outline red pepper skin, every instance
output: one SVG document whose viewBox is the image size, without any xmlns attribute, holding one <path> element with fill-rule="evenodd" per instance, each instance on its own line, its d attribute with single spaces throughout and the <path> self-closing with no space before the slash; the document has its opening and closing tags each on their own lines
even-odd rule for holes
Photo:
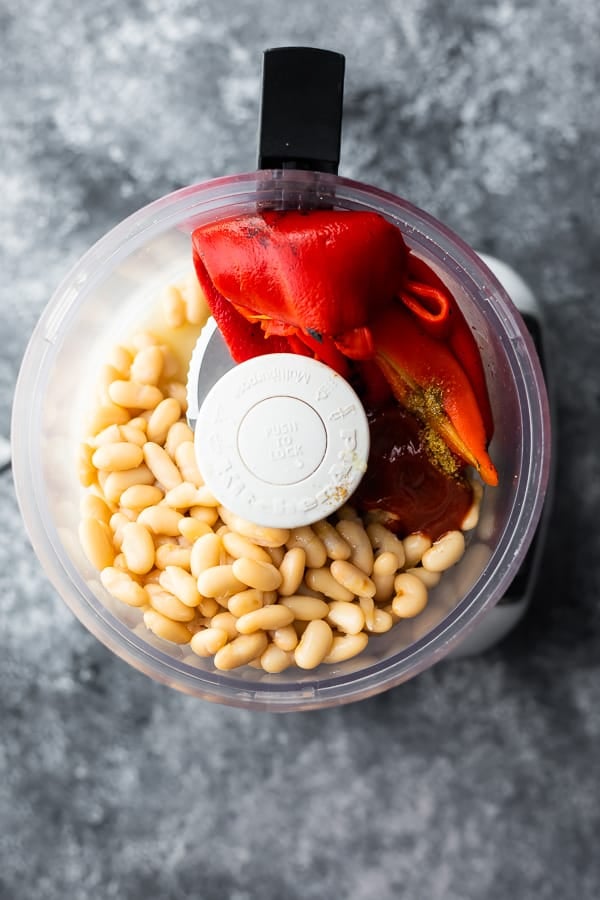
<svg viewBox="0 0 600 900">
<path fill-rule="evenodd" d="M 410 252 L 407 260 L 408 278 L 400 293 L 401 300 L 417 319 L 422 328 L 432 336 L 447 343 L 464 370 L 475 393 L 484 425 L 487 441 L 493 437 L 493 419 L 480 352 L 472 332 L 463 315 L 455 299 L 441 280 L 427 264 Z"/>
<path fill-rule="evenodd" d="M 234 360 L 239 363 L 260 355 L 268 353 L 295 352 L 310 355 L 297 346 L 292 350 L 287 339 L 281 336 L 266 337 L 259 323 L 250 323 L 215 287 L 200 256 L 194 248 L 193 260 L 197 278 L 219 329 L 224 336 L 230 352 Z"/>
<path fill-rule="evenodd" d="M 368 325 L 392 299 L 403 280 L 408 250 L 398 229 L 376 213 L 357 211 L 312 210 L 307 212 L 289 210 L 266 212 L 208 224 L 195 230 L 192 239 L 196 267 L 203 266 L 215 290 L 232 303 L 251 321 L 260 316 L 261 326 L 268 337 L 279 323 L 296 327 L 306 333 L 340 339 L 345 333 Z M 214 295 L 206 297 L 212 310 Z"/>
<path fill-rule="evenodd" d="M 467 463 L 475 467 L 485 482 L 490 485 L 498 484 L 497 472 L 487 452 L 486 432 L 476 396 L 467 376 L 452 352 L 445 344 L 430 336 L 409 313 L 402 303 L 396 302 L 378 316 L 371 326 L 376 352 L 375 358 L 389 383 L 398 401 L 416 414 L 442 438 L 449 448 Z"/>
</svg>

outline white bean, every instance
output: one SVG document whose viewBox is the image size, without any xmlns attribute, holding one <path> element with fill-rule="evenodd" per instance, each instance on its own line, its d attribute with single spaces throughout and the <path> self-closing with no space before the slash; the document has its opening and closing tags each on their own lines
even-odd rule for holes
<svg viewBox="0 0 600 900">
<path fill-rule="evenodd" d="M 326 596 L 334 600 L 345 601 L 352 601 L 354 598 L 354 594 L 342 585 L 334 578 L 329 569 L 323 568 L 307 569 L 305 575 L 305 581 L 309 588 L 320 592 Z"/>
<path fill-rule="evenodd" d="M 191 550 L 190 560 L 191 572 L 197 578 L 204 570 L 219 566 L 222 547 L 221 538 L 215 534 L 210 532 L 198 538 L 195 542 Z"/>
<path fill-rule="evenodd" d="M 166 505 L 172 508 L 179 509 L 188 509 L 196 505 L 197 493 L 198 490 L 194 484 L 184 481 L 167 492 L 164 499 Z"/>
<path fill-rule="evenodd" d="M 191 622 L 195 617 L 195 610 L 185 604 L 176 596 L 171 592 L 162 588 L 160 585 L 152 584 L 148 584 L 147 590 L 152 608 L 168 618 L 180 622 Z"/>
<path fill-rule="evenodd" d="M 340 559 L 346 560 L 350 558 L 352 550 L 351 546 L 341 535 L 335 527 L 325 520 L 322 520 L 312 525 L 313 530 L 318 538 L 322 541 L 326 548 L 328 557 L 333 560 Z"/>
<path fill-rule="evenodd" d="M 293 664 L 294 660 L 293 654 L 282 649 L 274 643 L 270 643 L 260 657 L 260 662 L 262 667 L 267 673 L 272 674 L 280 673 Z"/>
<path fill-rule="evenodd" d="M 154 542 L 148 529 L 138 522 L 131 522 L 123 526 L 122 532 L 123 536 L 122 551 L 129 569 L 136 574 L 146 574 L 153 568 L 155 556 Z"/>
<path fill-rule="evenodd" d="M 164 570 L 159 577 L 159 582 L 164 589 L 172 593 L 184 604 L 189 607 L 197 607 L 202 599 L 199 592 L 196 578 L 191 574 L 181 567 L 169 565 Z"/>
<path fill-rule="evenodd" d="M 149 602 L 149 596 L 145 588 L 143 587 L 127 573 L 115 567 L 107 567 L 102 570 L 100 577 L 101 582 L 108 592 L 122 602 L 134 607 L 146 606 Z"/>
<path fill-rule="evenodd" d="M 90 487 L 96 480 L 98 473 L 96 468 L 92 463 L 92 457 L 94 453 L 94 448 L 89 444 L 83 443 L 79 445 L 77 457 L 77 467 L 79 482 L 84 487 Z"/>
<path fill-rule="evenodd" d="M 405 562 L 405 549 L 402 541 L 381 523 L 374 522 L 369 524 L 366 530 L 372 545 L 375 551 L 390 552 L 394 554 L 397 558 L 399 567 L 403 566 Z"/>
<path fill-rule="evenodd" d="M 219 507 L 219 502 L 214 495 L 206 485 L 203 485 L 197 488 L 197 492 L 196 505 L 208 507 Z"/>
<path fill-rule="evenodd" d="M 231 565 L 219 565 L 217 566 L 208 568 L 201 572 L 197 580 L 199 592 L 206 597 L 218 597 L 235 594 L 245 589 L 246 585 L 240 581 L 234 574 Z"/>
<path fill-rule="evenodd" d="M 194 433 L 184 420 L 173 423 L 169 429 L 166 439 L 163 443 L 165 444 L 165 448 L 171 458 L 176 461 L 176 452 L 180 445 L 184 443 L 190 443 L 193 451 Z M 195 462 L 195 453 L 193 452 L 192 455 Z"/>
<path fill-rule="evenodd" d="M 264 632 L 257 632 L 247 635 L 241 635 L 223 647 L 215 654 L 214 661 L 215 667 L 221 670 L 229 670 L 246 664 L 262 654 L 268 645 L 268 640 Z"/>
<path fill-rule="evenodd" d="M 405 553 L 405 560 L 404 564 L 405 568 L 415 567 L 420 562 L 425 551 L 431 547 L 431 539 L 426 535 L 420 532 L 416 532 L 403 539 L 403 545 Z"/>
<path fill-rule="evenodd" d="M 376 588 L 375 595 L 375 599 L 380 602 L 391 600 L 394 592 L 394 581 L 395 573 L 399 567 L 397 555 L 389 551 L 385 551 L 375 558 L 372 576 L 371 576 Z"/>
<path fill-rule="evenodd" d="M 271 563 L 271 558 L 268 552 L 263 548 L 258 546 L 248 539 L 237 533 L 229 531 L 223 535 L 222 540 L 223 545 L 228 554 L 235 559 L 244 557 L 254 559 L 261 562 L 267 563 Z"/>
<path fill-rule="evenodd" d="M 154 409 L 163 398 L 162 392 L 156 387 L 152 385 L 140 384 L 132 381 L 116 380 L 109 386 L 108 391 L 110 399 L 114 404 L 131 409 L 140 409 L 149 410 Z"/>
<path fill-rule="evenodd" d="M 324 543 L 318 538 L 313 530 L 310 526 L 302 526 L 291 530 L 286 545 L 288 549 L 299 547 L 305 551 L 307 567 L 315 568 L 319 568 L 325 565 L 327 558 L 327 551 Z"/>
<path fill-rule="evenodd" d="M 280 649 L 287 652 L 294 650 L 298 642 L 298 637 L 295 629 L 292 625 L 288 625 L 274 630 L 271 634 L 272 639 L 274 644 Z"/>
<path fill-rule="evenodd" d="M 281 572 L 271 563 L 265 563 L 249 558 L 241 558 L 235 560 L 232 565 L 232 569 L 234 576 L 247 585 L 262 591 L 267 591 L 276 590 L 280 586 L 282 579 Z"/>
<path fill-rule="evenodd" d="M 90 493 L 86 493 L 82 499 L 80 505 L 80 513 L 83 518 L 93 518 L 108 524 L 111 517 L 111 510 L 107 503 L 100 497 Z"/>
<path fill-rule="evenodd" d="M 136 468 L 119 472 L 112 472 L 108 474 L 104 482 L 103 488 L 104 494 L 107 500 L 113 503 L 119 503 L 121 497 L 124 491 L 128 488 L 135 485 L 152 485 L 154 481 L 154 476 L 150 471 L 146 465 L 141 465 Z"/>
<path fill-rule="evenodd" d="M 387 610 L 376 608 L 373 614 L 373 619 L 371 625 L 366 621 L 366 626 L 368 631 L 376 634 L 380 633 L 384 633 L 390 630 L 394 622 L 391 614 Z"/>
<path fill-rule="evenodd" d="M 329 611 L 327 619 L 330 625 L 334 626 L 344 633 L 355 635 L 362 631 L 365 625 L 365 616 L 360 606 L 353 603 L 347 602 L 333 601 L 329 606 Z"/>
<path fill-rule="evenodd" d="M 465 540 L 464 535 L 461 531 L 453 530 L 445 533 L 437 540 L 433 544 L 423 555 L 422 560 L 422 566 L 426 569 L 433 572 L 442 572 L 454 565 L 460 560 L 464 553 L 465 547 Z"/>
<path fill-rule="evenodd" d="M 125 489 L 121 495 L 120 500 L 121 506 L 136 510 L 140 510 L 157 504 L 162 500 L 164 495 L 161 489 L 152 485 L 136 484 Z"/>
<path fill-rule="evenodd" d="M 260 609 L 263 607 L 263 593 L 255 588 L 240 591 L 230 596 L 227 605 L 230 613 L 238 618 Z"/>
<path fill-rule="evenodd" d="M 224 507 L 220 506 L 218 512 L 221 519 L 231 530 L 240 534 L 257 544 L 264 547 L 276 547 L 281 546 L 286 543 L 289 538 L 290 533 L 288 529 L 270 527 L 257 525 L 241 518 Z"/>
<path fill-rule="evenodd" d="M 228 611 L 215 614 L 211 619 L 210 624 L 211 628 L 221 629 L 225 631 L 229 639 L 233 639 L 237 637 L 239 633 L 236 626 L 236 617 Z"/>
<path fill-rule="evenodd" d="M 167 325 L 171 328 L 178 328 L 184 325 L 186 321 L 186 313 L 185 304 L 182 296 L 177 287 L 173 285 L 169 285 L 166 289 L 163 298 L 162 307 Z"/>
<path fill-rule="evenodd" d="M 267 606 L 247 613 L 237 619 L 236 627 L 239 632 L 243 634 L 249 634 L 260 630 L 269 631 L 284 627 L 291 624 L 294 619 L 294 615 L 293 611 L 286 607 L 277 604 L 275 605 Z"/>
<path fill-rule="evenodd" d="M 130 370 L 133 357 L 131 353 L 124 347 L 119 345 L 115 345 L 110 349 L 108 356 L 108 363 L 119 373 L 119 377 L 125 378 L 129 377 Z"/>
<path fill-rule="evenodd" d="M 371 597 L 359 597 L 359 605 L 363 613 L 366 630 L 372 630 L 373 623 L 374 623 L 375 607 L 374 599 Z"/>
<path fill-rule="evenodd" d="M 220 605 L 216 599 L 212 598 L 202 598 L 197 608 L 199 613 L 203 616 L 209 619 L 216 615 L 219 611 Z"/>
<path fill-rule="evenodd" d="M 197 539 L 204 535 L 212 533 L 212 530 L 208 524 L 192 517 L 182 517 L 178 523 L 178 530 L 183 537 L 193 544 Z"/>
<path fill-rule="evenodd" d="M 208 525 L 211 526 L 215 525 L 218 519 L 218 514 L 216 509 L 212 507 L 200 506 L 193 506 L 188 510 L 191 517 Z"/>
<path fill-rule="evenodd" d="M 130 376 L 131 381 L 143 384 L 156 386 L 160 379 L 162 373 L 164 362 L 163 355 L 159 347 L 152 345 L 139 350 L 135 356 L 131 365 L 130 372 Z"/>
<path fill-rule="evenodd" d="M 282 561 L 279 568 L 282 578 L 278 593 L 282 596 L 290 596 L 296 593 L 303 579 L 306 562 L 306 555 L 304 549 L 300 547 L 296 547 L 287 551 Z"/>
<path fill-rule="evenodd" d="M 181 408 L 177 400 L 170 398 L 164 398 L 156 407 L 153 411 L 148 421 L 147 432 L 148 440 L 161 445 L 165 443 L 170 429 L 174 424 L 178 422 L 181 415 Z"/>
<path fill-rule="evenodd" d="M 146 436 L 144 431 L 140 428 L 135 427 L 131 422 L 124 425 L 118 426 L 121 439 L 127 442 L 136 444 L 142 448 L 146 440 Z"/>
<path fill-rule="evenodd" d="M 176 399 L 180 406 L 183 415 L 186 413 L 188 407 L 186 385 L 179 381 L 169 381 L 163 384 L 163 392 L 168 396 Z"/>
<path fill-rule="evenodd" d="M 177 566 L 189 571 L 191 562 L 191 549 L 172 542 L 167 542 L 156 547 L 155 558 L 155 564 L 157 568 L 164 569 L 170 565 Z"/>
<path fill-rule="evenodd" d="M 287 607 L 292 610 L 297 621 L 312 621 L 310 620 L 325 618 L 329 612 L 329 604 L 322 600 L 316 598 L 298 595 L 282 598 L 280 604 Z"/>
<path fill-rule="evenodd" d="M 162 447 L 154 442 L 148 441 L 143 448 L 143 453 L 146 464 L 158 482 L 168 491 L 182 483 L 183 479 L 179 470 Z"/>
<path fill-rule="evenodd" d="M 146 432 L 147 428 L 147 419 L 142 416 L 137 417 L 133 418 L 126 424 L 144 433 Z"/>
<path fill-rule="evenodd" d="M 344 587 L 354 595 L 359 596 L 374 596 L 376 589 L 374 582 L 359 568 L 346 560 L 334 560 L 330 566 L 330 571 L 334 578 Z"/>
<path fill-rule="evenodd" d="M 113 542 L 116 549 L 121 550 L 123 539 L 123 528 L 131 521 L 125 513 L 125 510 L 121 510 L 111 516 L 109 524 L 113 534 Z"/>
<path fill-rule="evenodd" d="M 341 636 L 334 636 L 330 650 L 323 660 L 324 664 L 331 664 L 343 662 L 354 657 L 363 651 L 367 645 L 368 641 L 368 635 L 363 632 L 356 634 L 348 634 Z"/>
<path fill-rule="evenodd" d="M 224 647 L 229 639 L 229 634 L 223 629 L 214 627 L 210 627 L 196 633 L 192 638 L 190 644 L 192 651 L 201 657 L 211 657 L 223 647 Z"/>
<path fill-rule="evenodd" d="M 98 469 L 109 471 L 120 471 L 134 469 L 138 467 L 143 461 L 144 455 L 141 447 L 136 444 L 119 441 L 105 444 L 99 447 L 94 453 L 92 457 L 92 464 Z"/>
<path fill-rule="evenodd" d="M 89 433 L 95 435 L 108 426 L 114 424 L 120 425 L 128 422 L 130 418 L 129 412 L 122 407 L 111 402 L 105 403 L 94 409 L 89 415 L 86 421 L 86 426 Z"/>
<path fill-rule="evenodd" d="M 181 644 L 185 644 L 189 642 L 191 637 L 190 631 L 186 628 L 185 624 L 171 620 L 155 610 L 151 609 L 145 612 L 143 617 L 146 627 L 158 637 L 170 642 Z"/>
<path fill-rule="evenodd" d="M 307 670 L 316 668 L 325 658 L 331 650 L 333 641 L 333 634 L 329 625 L 323 619 L 315 619 L 309 622 L 294 652 L 295 663 L 301 668 Z"/>
<path fill-rule="evenodd" d="M 350 561 L 367 575 L 371 574 L 373 567 L 373 551 L 371 543 L 367 534 L 361 522 L 350 519 L 343 519 L 336 524 L 336 529 L 345 541 L 350 545 L 351 549 Z"/>
<path fill-rule="evenodd" d="M 471 483 L 473 498 L 471 506 L 467 512 L 461 524 L 461 530 L 465 531 L 469 531 L 476 527 L 479 520 L 480 510 L 483 493 L 483 486 L 480 481 L 473 479 Z"/>
<path fill-rule="evenodd" d="M 179 521 L 183 518 L 177 511 L 163 505 L 144 508 L 139 514 L 137 521 L 146 527 L 154 534 L 175 537 L 179 535 Z"/>
<path fill-rule="evenodd" d="M 417 616 L 424 610 L 427 603 L 428 596 L 426 587 L 420 579 L 407 573 L 403 573 L 396 576 L 395 585 L 396 594 L 392 602 L 392 608 L 394 613 L 400 618 L 411 618 Z"/>
<path fill-rule="evenodd" d="M 103 522 L 93 518 L 83 518 L 79 526 L 79 539 L 86 556 L 93 566 L 99 570 L 112 566 L 115 555 L 115 549 L 112 542 L 112 535 L 108 526 Z"/>
<path fill-rule="evenodd" d="M 181 473 L 182 479 L 192 483 L 197 487 L 203 486 L 204 481 L 198 467 L 195 454 L 194 442 L 187 440 L 183 440 L 175 446 L 174 453 L 174 459 Z M 181 423 L 177 423 L 171 430 L 178 427 Z M 167 439 L 167 448 L 169 445 L 169 436 Z"/>
<path fill-rule="evenodd" d="M 98 433 L 95 437 L 89 438 L 89 444 L 96 448 L 97 448 L 110 443 L 119 442 L 123 440 L 121 432 L 121 428 L 125 428 L 128 426 L 119 426 L 115 424 L 112 424 Z M 99 465 L 98 468 L 102 468 Z"/>
<path fill-rule="evenodd" d="M 121 377 L 119 372 L 116 368 L 109 364 L 104 364 L 100 369 L 98 375 L 96 387 L 98 400 L 102 403 L 111 403 L 108 391 L 110 385 Z"/>
<path fill-rule="evenodd" d="M 375 558 L 373 568 L 373 574 L 382 575 L 386 575 L 395 574 L 400 567 L 400 562 L 396 553 L 389 551 L 384 551 Z"/>
<path fill-rule="evenodd" d="M 192 324 L 201 325 L 205 323 L 209 314 L 209 310 L 206 299 L 195 276 L 193 276 L 187 283 L 184 288 L 183 295 L 185 305 L 187 321 Z"/>
</svg>

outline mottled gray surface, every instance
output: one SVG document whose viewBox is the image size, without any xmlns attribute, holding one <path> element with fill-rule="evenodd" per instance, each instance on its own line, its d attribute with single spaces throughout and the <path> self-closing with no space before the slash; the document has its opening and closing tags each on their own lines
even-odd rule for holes
<svg viewBox="0 0 600 900">
<path fill-rule="evenodd" d="M 331 47 L 347 54 L 346 107 L 342 173 L 397 191 L 444 220 L 472 243 L 516 265 L 544 301 L 552 341 L 560 421 L 557 500 L 538 594 L 525 624 L 497 650 L 477 660 L 444 664 L 384 696 L 336 710 L 281 716 L 224 708 L 187 698 L 150 681 L 114 657 L 83 630 L 43 578 L 18 518 L 9 471 L 0 475 L 0 892 L 1 900 L 96 900 L 126 898 L 261 900 L 403 898 L 410 900 L 540 900 L 600 897 L 599 825 L 600 736 L 599 491 L 600 381 L 596 359 L 600 344 L 599 277 L 600 6 L 593 0 L 330 2 L 283 3 L 272 0 L 37 1 L 0 0 L 0 278 L 3 348 L 0 364 L 0 435 L 7 436 L 12 389 L 27 338 L 57 282 L 90 243 L 129 212 L 173 188 L 212 176 L 254 168 L 260 56 L 264 47 L 298 42 Z"/>
</svg>

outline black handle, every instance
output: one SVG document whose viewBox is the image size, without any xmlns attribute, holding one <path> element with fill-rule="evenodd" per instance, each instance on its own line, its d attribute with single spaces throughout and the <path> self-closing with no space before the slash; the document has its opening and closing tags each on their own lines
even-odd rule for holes
<svg viewBox="0 0 600 900">
<path fill-rule="evenodd" d="M 302 47 L 283 47 L 266 50 L 264 54 L 258 164 L 259 169 L 304 169 L 338 174 L 340 153 L 345 58 L 342 54 L 322 49 Z"/>
</svg>

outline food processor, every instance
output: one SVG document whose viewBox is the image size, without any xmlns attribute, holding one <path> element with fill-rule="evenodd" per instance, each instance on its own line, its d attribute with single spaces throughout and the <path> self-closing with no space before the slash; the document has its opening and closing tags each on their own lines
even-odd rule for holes
<svg viewBox="0 0 600 900">
<path fill-rule="evenodd" d="M 119 224 L 88 251 L 59 286 L 38 323 L 24 357 L 15 394 L 12 429 L 13 472 L 21 511 L 35 550 L 51 582 L 84 626 L 128 663 L 161 682 L 207 700 L 269 711 L 295 711 L 352 702 L 394 687 L 447 656 L 480 652 L 503 638 L 524 613 L 533 587 L 543 541 L 543 510 L 551 473 L 551 436 L 548 394 L 534 339 L 541 331 L 540 309 L 525 283 L 501 261 L 478 254 L 441 223 L 398 196 L 337 176 L 341 131 L 344 60 L 342 55 L 311 48 L 278 48 L 265 52 L 258 170 L 190 186 L 157 200 Z M 161 640 L 145 628 L 140 610 L 122 605 L 107 593 L 77 538 L 80 490 L 74 460 L 85 406 L 102 353 L 111 342 L 148 318 L 148 297 L 191 267 L 190 235 L 199 227 L 255 212 L 287 210 L 359 210 L 378 213 L 400 231 L 408 247 L 428 264 L 456 299 L 478 345 L 483 360 L 495 427 L 490 453 L 498 471 L 498 486 L 485 490 L 477 526 L 469 533 L 464 557 L 439 581 L 422 615 L 396 623 L 388 633 L 370 636 L 367 648 L 353 659 L 307 671 L 292 667 L 273 675 L 247 665 L 224 673 L 186 647 Z M 292 361 L 267 354 L 236 365 L 214 321 L 208 320 L 192 353 L 187 379 L 188 421 L 198 437 L 195 447 L 209 486 L 233 512 L 250 520 L 283 527 L 308 524 L 333 512 L 352 496 L 369 464 L 369 426 L 354 389 L 325 364 L 301 356 Z M 286 428 L 303 436 L 302 458 L 293 452 L 294 442 L 280 442 Z M 291 451 L 277 457 L 267 446 L 270 434 Z M 351 410 L 342 426 L 335 417 L 339 410 Z"/>
</svg>

